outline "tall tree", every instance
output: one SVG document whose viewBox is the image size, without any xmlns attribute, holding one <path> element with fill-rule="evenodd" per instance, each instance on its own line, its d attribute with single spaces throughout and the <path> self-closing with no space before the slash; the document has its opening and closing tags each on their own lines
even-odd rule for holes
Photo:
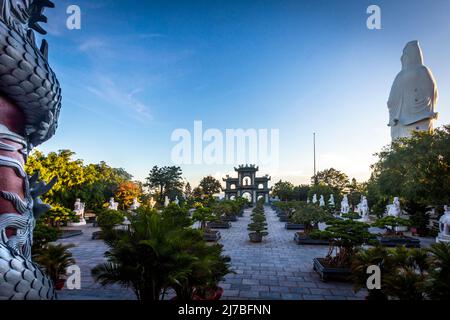
<svg viewBox="0 0 450 320">
<path fill-rule="evenodd" d="M 181 197 L 184 184 L 182 177 L 182 171 L 180 167 L 174 166 L 166 166 L 162 167 L 154 166 L 150 172 L 145 185 L 154 190 L 156 194 L 158 204 L 163 205 L 166 196 L 173 200 L 177 196 Z"/>
<path fill-rule="evenodd" d="M 274 186 L 272 193 L 274 196 L 278 196 L 279 199 L 283 201 L 288 201 L 290 198 L 294 189 L 294 185 L 292 183 L 285 181 L 279 180 Z"/>
<path fill-rule="evenodd" d="M 119 205 L 122 210 L 126 210 L 133 202 L 135 198 L 139 198 L 142 194 L 142 190 L 138 184 L 131 181 L 124 181 L 119 184 L 118 189 L 115 194 L 115 198 L 119 203 Z"/>
<path fill-rule="evenodd" d="M 204 195 L 208 198 L 212 198 L 214 194 L 215 194 L 219 193 L 222 189 L 221 183 L 218 180 L 211 176 L 206 176 L 200 181 L 199 186 L 203 195 Z"/>
<path fill-rule="evenodd" d="M 314 184 L 314 180 L 316 180 L 316 184 L 322 184 L 327 186 L 331 188 L 336 195 L 341 195 L 348 191 L 349 180 L 348 176 L 344 173 L 340 171 L 332 168 L 317 172 L 316 176 L 311 178 L 312 184 Z"/>
</svg>

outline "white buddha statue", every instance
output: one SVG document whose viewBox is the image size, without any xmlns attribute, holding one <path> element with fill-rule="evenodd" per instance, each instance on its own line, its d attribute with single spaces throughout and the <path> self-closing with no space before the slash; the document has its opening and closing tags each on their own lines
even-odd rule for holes
<svg viewBox="0 0 450 320">
<path fill-rule="evenodd" d="M 118 203 L 116 202 L 115 201 L 114 197 L 111 197 L 109 201 L 109 204 L 108 209 L 111 210 L 116 210 L 117 212 L 118 208 Z"/>
<path fill-rule="evenodd" d="M 318 195 L 314 194 L 312 199 L 312 203 L 315 204 L 317 203 L 317 196 Z"/>
<path fill-rule="evenodd" d="M 443 216 L 440 218 L 439 223 L 439 231 L 440 231 L 436 239 L 437 242 L 450 242 L 450 209 L 447 205 L 443 207 L 445 211 Z"/>
<path fill-rule="evenodd" d="M 68 226 L 79 226 L 86 225 L 86 221 L 84 216 L 85 208 L 85 203 L 83 203 L 82 204 L 81 199 L 77 198 L 75 203 L 74 206 L 74 210 L 73 210 L 76 215 L 78 219 L 78 222 L 73 222 L 68 224 Z"/>
<path fill-rule="evenodd" d="M 348 196 L 346 195 L 344 195 L 343 200 L 341 202 L 341 214 L 348 214 L 350 210 L 350 208 L 348 200 Z"/>
<path fill-rule="evenodd" d="M 400 217 L 402 212 L 399 199 L 398 197 L 394 197 L 393 203 L 389 205 L 386 207 L 386 211 L 388 216 Z"/>
<path fill-rule="evenodd" d="M 325 206 L 325 202 L 324 197 L 325 196 L 321 195 L 319 201 L 319 206 L 321 207 Z"/>
<path fill-rule="evenodd" d="M 150 207 L 153 208 L 155 207 L 156 203 L 156 202 L 153 197 L 151 197 L 149 203 Z"/>
<path fill-rule="evenodd" d="M 358 213 L 361 217 L 361 221 L 365 222 L 369 221 L 369 209 L 368 202 L 366 196 L 363 196 L 362 195 L 360 205 L 359 203 L 357 207 L 358 209 Z"/>
<path fill-rule="evenodd" d="M 174 201 L 175 204 L 178 205 L 179 205 L 179 200 L 177 195 Z"/>
<path fill-rule="evenodd" d="M 330 197 L 328 203 L 330 207 L 334 207 L 335 205 L 334 195 L 332 194 L 330 194 Z"/>
<path fill-rule="evenodd" d="M 134 197 L 133 202 L 130 207 L 131 212 L 132 211 L 136 210 L 140 207 L 140 203 L 139 203 L 137 198 L 135 198 Z"/>
<path fill-rule="evenodd" d="M 164 206 L 166 207 L 169 206 L 170 202 L 169 197 L 167 196 L 165 196 Z"/>
<path fill-rule="evenodd" d="M 396 77 L 392 86 L 388 102 L 389 116 L 389 125 L 391 128 L 391 134 L 392 140 L 403 137 L 409 137 L 412 131 L 432 131 L 434 122 L 438 115 L 435 111 L 435 107 L 438 99 L 438 92 L 435 79 L 430 69 L 424 66 L 422 50 L 419 45 L 418 41 L 412 41 L 406 44 L 401 58 L 402 66 L 402 70 Z"/>
</svg>

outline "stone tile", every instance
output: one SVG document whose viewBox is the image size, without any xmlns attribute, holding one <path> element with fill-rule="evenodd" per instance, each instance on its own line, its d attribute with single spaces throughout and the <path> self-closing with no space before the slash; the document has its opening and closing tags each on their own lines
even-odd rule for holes
<svg viewBox="0 0 450 320">
<path fill-rule="evenodd" d="M 282 293 L 281 296 L 283 300 L 302 300 L 303 298 L 304 297 L 300 294 L 286 293 Z"/>
</svg>

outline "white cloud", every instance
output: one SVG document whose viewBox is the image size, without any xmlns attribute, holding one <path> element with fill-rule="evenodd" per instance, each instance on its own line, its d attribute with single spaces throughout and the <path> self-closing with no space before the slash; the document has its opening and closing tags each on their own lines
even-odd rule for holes
<svg viewBox="0 0 450 320">
<path fill-rule="evenodd" d="M 92 86 L 87 86 L 86 89 L 90 92 L 109 104 L 118 108 L 126 109 L 131 112 L 130 116 L 135 119 L 141 121 L 151 120 L 152 118 L 150 111 L 150 107 L 135 96 L 143 90 L 141 89 L 135 89 L 128 91 L 109 78 L 103 76 L 99 76 L 97 81 L 98 85 L 94 87 Z"/>
</svg>

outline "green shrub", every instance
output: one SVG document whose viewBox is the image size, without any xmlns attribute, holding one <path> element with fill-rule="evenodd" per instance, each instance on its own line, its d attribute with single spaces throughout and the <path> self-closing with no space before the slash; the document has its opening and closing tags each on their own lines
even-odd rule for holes
<svg viewBox="0 0 450 320">
<path fill-rule="evenodd" d="M 106 209 L 102 211 L 97 216 L 97 222 L 102 231 L 108 231 L 121 224 L 122 224 L 125 218 L 125 214 L 121 211 L 119 211 Z"/>
<path fill-rule="evenodd" d="M 57 240 L 60 234 L 61 233 L 59 229 L 48 225 L 43 218 L 37 220 L 35 228 L 33 234 L 33 245 L 32 249 L 33 253 L 37 253 L 46 246 L 49 242 L 53 242 Z"/>
</svg>

